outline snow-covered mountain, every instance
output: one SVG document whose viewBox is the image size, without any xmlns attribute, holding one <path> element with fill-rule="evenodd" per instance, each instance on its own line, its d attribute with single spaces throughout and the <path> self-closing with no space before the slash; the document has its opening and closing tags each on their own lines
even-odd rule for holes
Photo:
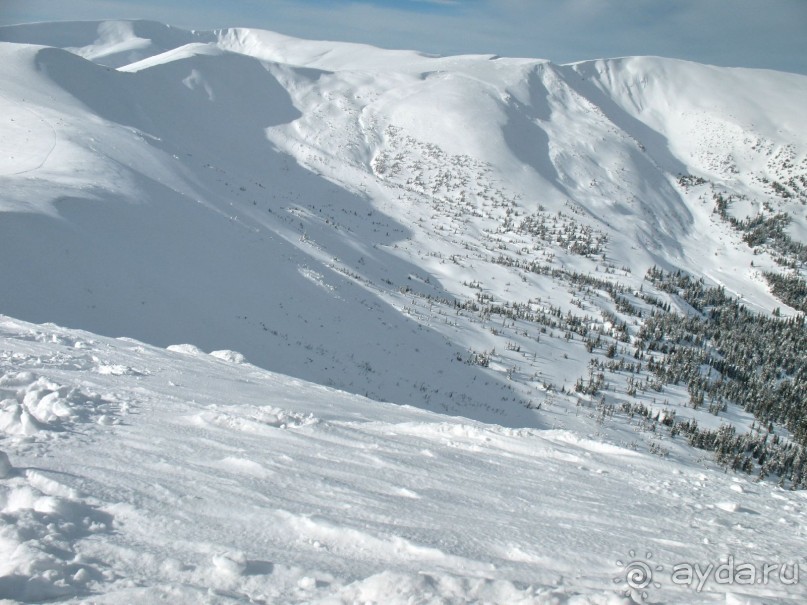
<svg viewBox="0 0 807 605">
<path fill-rule="evenodd" d="M 485 295 L 495 300 L 574 310 L 575 296 L 564 283 L 495 263 L 499 256 L 545 261 L 561 269 L 603 274 L 638 289 L 648 267 L 681 268 L 712 279 L 767 312 L 779 305 L 760 274 L 773 261 L 758 256 L 715 216 L 702 191 L 684 191 L 675 181 L 680 174 L 692 174 L 790 212 L 799 236 L 807 230 L 801 189 L 792 198 L 777 198 L 760 179 L 782 183 L 788 173 L 804 179 L 804 77 L 750 70 L 730 70 L 650 57 L 558 66 L 542 61 L 473 56 L 440 58 L 354 45 L 303 41 L 249 29 L 192 35 L 150 22 L 52 24 L 3 28 L 2 68 L 4 119 L 2 255 L 2 311 L 12 316 L 136 338 L 159 345 L 188 341 L 204 349 L 236 348 L 258 365 L 375 398 L 424 406 L 503 423 L 528 423 L 519 400 L 533 399 L 532 374 L 567 389 L 586 369 L 587 359 L 556 359 L 567 343 L 550 338 L 541 343 L 455 310 L 452 303 Z M 456 360 L 496 348 L 498 372 L 480 371 Z M 142 60 L 112 70 L 102 64 L 107 57 L 116 66 L 129 51 Z M 518 389 L 504 375 L 512 366 L 521 368 Z M 507 354 L 507 342 L 514 342 L 530 353 Z M 63 44 L 67 50 L 21 42 Z"/>
<path fill-rule="evenodd" d="M 192 33 L 149 21 L 37 24 L 0 28 L 0 313 L 11 317 L 3 343 L 2 447 L 16 468 L 1 511 L 44 541 L 47 514 L 73 524 L 77 514 L 35 508 L 41 497 L 81 508 L 101 529 L 62 531 L 66 554 L 93 557 L 80 581 L 75 563 L 54 564 L 54 552 L 14 559 L 0 579 L 0 596 L 36 599 L 112 591 L 112 600 L 173 598 L 195 603 L 204 586 L 218 599 L 308 602 L 337 591 L 345 601 L 371 600 L 401 584 L 400 603 L 415 593 L 459 601 L 462 593 L 495 602 L 576 602 L 606 602 L 613 560 L 632 547 L 702 561 L 746 545 L 750 556 L 796 558 L 801 531 L 796 511 L 776 527 L 745 513 L 772 506 L 797 511 L 800 497 L 770 485 L 739 488 L 743 502 L 724 506 L 721 493 L 735 484 L 713 471 L 710 457 L 655 426 L 728 427 L 742 436 L 768 424 L 777 441 L 801 443 L 807 424 L 797 405 L 807 362 L 798 350 L 807 252 L 807 77 L 787 73 L 714 67 L 649 56 L 565 64 L 490 56 L 439 57 L 344 43 L 306 41 L 248 28 Z M 657 314 L 677 312 L 715 321 L 686 284 L 645 277 L 651 268 L 684 272 L 739 299 L 774 335 L 789 330 L 773 369 L 746 371 L 757 357 L 713 347 L 694 377 L 662 375 L 656 368 L 681 346 L 708 346 L 721 332 L 668 344 Z M 160 347 L 188 342 L 185 351 L 237 351 L 255 366 L 226 366 L 198 354 L 188 359 L 104 337 L 125 337 Z M 782 411 L 709 390 L 741 378 L 758 390 L 784 387 Z M 87 457 L 105 457 L 123 442 L 120 456 L 62 482 L 52 478 Z M 274 529 L 252 548 L 249 509 L 270 509 Z M 646 536 L 654 512 L 681 532 L 663 544 Z M 185 519 L 190 526 L 165 535 L 185 543 L 174 555 L 157 548 L 160 530 Z M 276 459 L 254 453 L 279 435 L 300 435 Z M 428 471 L 410 458 L 415 448 L 445 456 L 446 465 Z M 389 452 L 341 469 L 355 454 L 348 441 Z M 445 486 L 423 499 L 425 510 L 409 507 L 426 477 Z M 411 484 L 395 487 L 408 504 L 383 494 L 411 462 Z M 586 535 L 638 523 L 643 531 L 589 541 Z M 792 453 L 786 465 L 767 469 L 797 487 Z M 222 520 L 228 497 L 240 500 L 237 527 Z M 54 462 L 49 419 L 57 423 L 64 459 Z M 119 541 L 111 536 L 112 517 L 134 519 Z M 227 579 L 205 583 L 207 554 Z M 72 416 L 91 425 L 86 444 L 74 435 Z M 121 404 L 142 410 L 141 418 L 119 423 Z M 508 508 L 492 513 L 507 485 L 514 489 Z M 572 500 L 586 502 L 568 512 L 569 523 L 552 518 Z M 799 587 L 778 587 L 769 594 L 784 603 Z M 326 478 L 302 479 L 320 457 Z M 265 495 L 273 476 L 289 494 Z M 176 518 L 146 516 L 167 503 Z M 741 540 L 736 525 L 752 527 L 755 538 Z M 200 530 L 208 552 L 187 543 Z M 27 324 L 49 322 L 98 335 Z M 7 554 L 21 549 L 25 539 L 9 538 Z M 635 494 L 639 504 L 620 502 L 621 489 Z M 713 511 L 693 526 L 693 509 Z M 207 454 L 197 438 L 227 453 Z M 272 398 L 294 399 L 295 405 L 278 408 Z M 708 545 L 688 550 L 681 545 L 695 539 Z M 295 532 L 313 547 L 288 542 Z M 93 343 L 79 351 L 64 340 Z M 452 521 L 480 528 L 467 534 Z M 318 508 L 301 494 L 319 494 Z M 190 484 L 159 495 L 179 480 Z M 548 551 L 528 543 L 555 542 Z"/>
<path fill-rule="evenodd" d="M 363 398 L 268 372 L 244 362 L 232 351 L 203 352 L 188 345 L 163 350 L 128 339 L 111 339 L 84 332 L 3 319 L 0 323 L 0 398 L 6 398 L 0 418 L 9 465 L 0 452 L 0 599 L 28 602 L 63 600 L 98 603 L 306 603 L 622 605 L 641 601 L 675 603 L 802 603 L 806 594 L 796 564 L 804 565 L 805 494 L 612 445 L 570 430 L 511 429 Z M 753 565 L 761 581 L 764 563 L 773 567 L 760 587 L 725 581 L 715 571 L 729 553 L 739 565 Z M 700 576 L 672 576 L 677 564 L 699 565 Z M 650 569 L 652 583 L 633 578 L 632 591 L 626 575 Z"/>
</svg>

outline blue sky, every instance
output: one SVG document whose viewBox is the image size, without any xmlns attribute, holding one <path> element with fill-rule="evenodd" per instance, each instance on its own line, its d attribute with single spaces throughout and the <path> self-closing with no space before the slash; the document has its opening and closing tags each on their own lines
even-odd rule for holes
<svg viewBox="0 0 807 605">
<path fill-rule="evenodd" d="M 357 41 L 390 48 L 406 48 L 441 54 L 478 53 L 541 58 L 562 62 L 629 55 L 659 55 L 721 65 L 777 69 L 807 74 L 807 0 L 231 0 L 227 2 L 203 0 L 0 0 L 0 25 L 47 20 L 130 18 L 154 19 L 180 27 L 202 29 L 236 26 L 258 27 L 306 38 Z"/>
</svg>

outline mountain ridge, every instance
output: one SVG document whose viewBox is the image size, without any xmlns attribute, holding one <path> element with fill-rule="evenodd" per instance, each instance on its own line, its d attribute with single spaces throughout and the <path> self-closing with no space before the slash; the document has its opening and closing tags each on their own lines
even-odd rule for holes
<svg viewBox="0 0 807 605">
<path fill-rule="evenodd" d="M 551 338 L 541 345 L 524 325 L 501 331 L 456 308 L 474 301 L 555 306 L 594 325 L 613 324 L 596 316 L 614 310 L 613 302 L 594 298 L 582 303 L 575 285 L 519 268 L 522 261 L 595 276 L 638 292 L 650 267 L 687 270 L 736 294 L 757 311 L 795 313 L 773 295 L 762 272 L 779 270 L 773 249 L 746 246 L 742 234 L 714 213 L 710 196 L 729 195 L 746 214 L 785 212 L 795 241 L 807 231 L 804 210 L 805 149 L 796 129 L 807 77 L 714 67 L 658 58 L 628 58 L 557 65 L 544 61 L 481 56 L 435 57 L 344 43 L 312 42 L 245 28 L 191 33 L 149 22 L 74 23 L 58 38 L 65 50 L 10 44 L 7 54 L 26 58 L 10 64 L 2 77 L 8 102 L 53 141 L 47 157 L 21 135 L 19 147 L 33 149 L 27 164 L 8 159 L 4 256 L 17 262 L 5 266 L 0 277 L 9 284 L 0 309 L 25 320 L 57 322 L 110 335 L 130 335 L 159 345 L 185 340 L 206 348 L 236 348 L 260 365 L 376 398 L 471 413 L 451 399 L 461 395 L 472 408 L 491 407 L 498 422 L 514 413 L 517 424 L 536 422 L 518 411 L 546 397 L 545 388 L 566 392 L 586 370 L 586 354 L 557 357 L 566 345 Z M 0 28 L 0 39 L 48 41 L 61 24 Z M 341 298 L 350 307 L 372 309 L 377 323 L 358 344 L 346 335 L 364 322 L 359 311 L 333 313 L 332 302 Z M 65 294 L 57 299 L 38 298 L 27 277 L 33 273 Z M 412 334 L 404 376 L 391 346 L 403 331 Z M 274 284 L 290 289 L 299 309 L 289 331 L 278 328 L 293 316 Z M 494 369 L 466 363 L 484 350 L 502 357 Z M 124 46 L 136 61 L 113 69 L 102 61 L 121 60 Z M 479 379 L 492 388 L 482 397 L 468 386 Z M 704 179 L 705 186 L 683 187 L 682 177 Z M 416 344 L 426 330 L 435 340 L 426 348 Z M 448 371 L 451 397 L 439 394 Z M 423 381 L 424 366 L 436 372 Z"/>
<path fill-rule="evenodd" d="M 807 140 L 807 77 L 640 57 L 569 64 L 488 56 L 438 57 L 240 29 L 194 32 L 138 21 L 0 27 L 0 373 L 0 599 L 108 603 L 460 603 L 626 605 L 643 602 L 793 605 L 804 601 L 804 497 L 807 486 Z M 725 582 L 724 568 L 743 569 Z"/>
</svg>

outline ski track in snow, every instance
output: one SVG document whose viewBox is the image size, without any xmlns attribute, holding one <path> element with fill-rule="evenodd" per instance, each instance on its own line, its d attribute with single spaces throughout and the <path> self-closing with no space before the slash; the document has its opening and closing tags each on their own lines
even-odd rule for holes
<svg viewBox="0 0 807 605">
<path fill-rule="evenodd" d="M 636 550 L 669 569 L 677 562 L 718 562 L 727 553 L 749 563 L 800 561 L 805 529 L 804 495 L 606 444 L 562 430 L 510 429 L 364 399 L 202 353 L 190 355 L 180 346 L 168 351 L 131 341 L 2 319 L 0 344 L 0 447 L 10 461 L 0 485 L 0 596 L 30 602 L 48 599 L 87 600 L 102 603 L 152 602 L 355 603 L 628 603 L 613 581 L 623 573 L 616 563 Z M 798 603 L 807 596 L 801 586 L 768 585 L 764 601 L 735 587 L 708 584 L 701 593 L 676 585 L 659 573 L 651 602 L 687 603 L 741 602 Z"/>
<path fill-rule="evenodd" d="M 51 155 L 57 144 L 57 136 L 54 127 L 29 107 L 22 107 L 6 98 L 0 94 L 0 113 L 6 121 L 11 123 L 4 124 L 4 144 L 7 148 L 9 154 L 0 156 L 0 175 L 19 175 L 35 171 L 42 167 Z"/>
</svg>

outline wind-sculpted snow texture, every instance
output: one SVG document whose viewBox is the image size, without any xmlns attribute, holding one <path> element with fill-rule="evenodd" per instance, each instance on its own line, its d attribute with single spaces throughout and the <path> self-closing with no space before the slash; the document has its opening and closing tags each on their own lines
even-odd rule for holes
<svg viewBox="0 0 807 605">
<path fill-rule="evenodd" d="M 640 332 L 648 317 L 662 312 L 710 318 L 681 288 L 667 287 L 657 271 L 682 271 L 738 299 L 752 312 L 800 325 L 807 272 L 807 77 L 770 71 L 720 68 L 650 56 L 565 64 L 482 55 L 443 57 L 343 43 L 308 41 L 248 28 L 194 33 L 147 21 L 34 24 L 0 28 L 0 313 L 4 314 L 0 375 L 0 597 L 31 601 L 67 598 L 109 602 L 619 603 L 642 598 L 664 602 L 802 602 L 799 584 L 681 586 L 667 574 L 675 563 L 789 563 L 804 540 L 800 494 L 718 471 L 711 455 L 672 433 L 676 420 L 709 432 L 724 426 L 785 448 L 802 438 L 784 413 L 759 417 L 706 391 L 716 383 L 759 374 L 771 384 L 803 384 L 804 356 L 790 351 L 778 368 L 725 368 L 715 344 Z M 618 576 L 645 552 L 666 569 L 661 579 L 625 596 Z M 688 383 L 652 372 L 685 345 L 705 350 Z M 796 475 L 782 476 L 781 487 L 797 487 Z"/>
<path fill-rule="evenodd" d="M 625 582 L 629 552 L 665 568 L 655 574 L 650 601 L 674 603 L 800 603 L 806 596 L 804 588 L 774 574 L 764 589 L 708 581 L 701 589 L 672 582 L 673 564 L 717 564 L 730 551 L 739 563 L 802 564 L 805 518 L 803 494 L 611 445 L 565 430 L 511 429 L 370 400 L 268 372 L 246 362 L 209 355 L 186 345 L 160 349 L 134 341 L 0 318 L 0 447 L 8 460 L 0 477 L 0 597 L 29 603 L 52 599 L 102 603 L 516 603 L 623 604 L 642 597 Z M 27 422 L 9 422 L 21 410 Z"/>
</svg>

